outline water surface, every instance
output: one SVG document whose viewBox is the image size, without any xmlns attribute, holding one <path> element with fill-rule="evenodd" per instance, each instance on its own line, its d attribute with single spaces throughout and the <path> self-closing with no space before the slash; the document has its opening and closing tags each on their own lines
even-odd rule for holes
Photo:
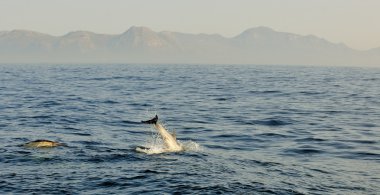
<svg viewBox="0 0 380 195">
<path fill-rule="evenodd" d="M 0 193 L 29 194 L 140 194 L 144 193 L 163 194 L 361 194 L 379 194 L 380 177 L 380 69 L 316 67 L 267 66 L 163 65 L 0 65 Z M 150 155 L 135 152 L 135 147 L 146 144 L 154 134 L 153 129 L 138 122 L 152 117 L 156 112 L 169 130 L 176 130 L 178 139 L 184 143 L 198 143 L 201 148 L 178 153 Z M 51 149 L 27 149 L 18 145 L 37 139 L 49 139 L 63 142 L 70 146 Z"/>
</svg>

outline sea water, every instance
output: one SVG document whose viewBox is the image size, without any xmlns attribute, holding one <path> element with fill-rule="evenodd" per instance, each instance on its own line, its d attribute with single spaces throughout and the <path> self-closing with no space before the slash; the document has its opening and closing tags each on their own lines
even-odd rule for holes
<svg viewBox="0 0 380 195">
<path fill-rule="evenodd" d="M 370 68 L 310 67 L 241 65 L 138 65 L 126 64 L 46 65 L 0 65 L 0 194 L 208 194 L 380 194 L 380 69 Z M 156 148 L 162 144 L 153 128 L 139 121 L 151 119 L 156 113 L 170 132 L 176 132 L 178 141 L 189 146 L 188 150 L 175 153 L 148 154 L 136 152 L 135 147 L 153 144 Z M 35 139 L 46 139 L 66 143 L 68 147 L 60 147 L 49 149 L 32 149 L 19 146 Z"/>
</svg>

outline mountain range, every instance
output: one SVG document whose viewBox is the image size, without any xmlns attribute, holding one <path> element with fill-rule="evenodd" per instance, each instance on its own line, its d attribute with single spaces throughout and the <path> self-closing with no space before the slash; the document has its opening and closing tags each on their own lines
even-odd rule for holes
<svg viewBox="0 0 380 195">
<path fill-rule="evenodd" d="M 191 34 L 165 31 L 157 32 L 145 27 L 132 27 L 123 33 L 115 35 L 100 34 L 84 31 L 71 32 L 62 36 L 53 36 L 36 32 L 24 30 L 0 31 L 0 63 L 166 63 L 209 64 L 276 64 L 299 65 L 370 66 L 380 67 L 380 48 L 363 51 L 353 49 L 343 44 L 337 44 L 312 35 L 306 36 L 283 32 L 279 32 L 267 27 L 258 27 L 249 29 L 234 37 L 226 37 L 216 34 Z"/>
</svg>

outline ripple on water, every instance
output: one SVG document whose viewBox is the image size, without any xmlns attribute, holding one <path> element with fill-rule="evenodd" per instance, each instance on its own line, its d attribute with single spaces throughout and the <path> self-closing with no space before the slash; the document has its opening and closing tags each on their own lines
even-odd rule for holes
<svg viewBox="0 0 380 195">
<path fill-rule="evenodd" d="M 339 157 L 350 159 L 367 160 L 373 160 L 380 161 L 380 155 L 379 153 L 363 151 L 351 151 L 346 153 L 338 156 L 341 156 Z"/>
<path fill-rule="evenodd" d="M 259 120 L 245 121 L 238 121 L 241 123 L 249 125 L 259 125 L 272 127 L 281 126 L 290 125 L 295 123 L 296 122 L 290 119 L 282 119 L 272 118 L 268 118 L 266 119 Z"/>
<path fill-rule="evenodd" d="M 328 140 L 320 138 L 310 137 L 306 138 L 298 139 L 295 139 L 296 142 L 303 143 L 318 142 L 316 143 L 320 142 L 324 142 L 328 141 Z"/>
<path fill-rule="evenodd" d="M 255 137 L 270 138 L 290 138 L 295 136 L 288 135 L 277 133 L 259 133 L 261 134 L 256 134 Z"/>
<path fill-rule="evenodd" d="M 302 155 L 318 155 L 325 154 L 326 152 L 326 151 L 315 146 L 309 145 L 301 145 L 294 148 L 288 148 L 283 150 L 286 155 L 295 155 L 293 156 Z"/>
</svg>

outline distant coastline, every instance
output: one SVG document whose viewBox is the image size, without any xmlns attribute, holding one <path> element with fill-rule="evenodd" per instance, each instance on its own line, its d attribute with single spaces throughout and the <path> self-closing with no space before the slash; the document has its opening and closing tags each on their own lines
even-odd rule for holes
<svg viewBox="0 0 380 195">
<path fill-rule="evenodd" d="M 55 36 L 26 30 L 0 31 L 0 64 L 9 63 L 64 63 L 68 64 L 75 63 L 137 63 L 150 64 L 154 63 L 161 64 L 257 64 L 280 65 L 313 65 L 336 66 L 365 66 L 380 67 L 380 47 L 364 51 L 357 50 L 350 48 L 344 44 L 337 44 L 312 35 L 304 36 L 290 33 L 278 32 L 268 27 L 258 27 L 249 29 L 236 36 L 228 38 L 217 34 L 191 34 L 165 31 L 156 32 L 146 27 L 132 27 L 124 33 L 117 35 L 98 34 L 86 31 L 71 32 L 62 36 Z"/>
</svg>

